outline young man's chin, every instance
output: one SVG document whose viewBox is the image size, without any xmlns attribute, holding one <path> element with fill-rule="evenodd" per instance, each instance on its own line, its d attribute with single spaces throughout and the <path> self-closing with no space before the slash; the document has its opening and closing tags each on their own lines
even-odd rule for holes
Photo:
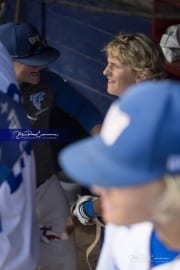
<svg viewBox="0 0 180 270">
<path fill-rule="evenodd" d="M 117 96 L 116 92 L 117 91 L 112 88 L 107 88 L 107 93 L 114 96 Z"/>
<path fill-rule="evenodd" d="M 40 81 L 40 77 L 38 78 L 34 78 L 30 80 L 29 79 L 29 84 L 35 85 L 39 83 Z"/>
</svg>

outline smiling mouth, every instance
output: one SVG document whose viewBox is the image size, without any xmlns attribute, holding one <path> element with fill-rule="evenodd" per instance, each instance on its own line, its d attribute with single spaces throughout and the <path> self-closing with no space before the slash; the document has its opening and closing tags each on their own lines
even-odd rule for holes
<svg viewBox="0 0 180 270">
<path fill-rule="evenodd" d="M 111 80 L 108 80 L 108 84 L 115 84 L 115 81 Z"/>
<path fill-rule="evenodd" d="M 31 71 L 31 75 L 36 77 L 40 76 L 40 72 L 38 71 Z"/>
</svg>

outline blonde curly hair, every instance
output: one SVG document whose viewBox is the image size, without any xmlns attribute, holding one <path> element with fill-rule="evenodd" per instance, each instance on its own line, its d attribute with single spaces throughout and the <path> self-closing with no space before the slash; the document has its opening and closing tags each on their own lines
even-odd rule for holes
<svg viewBox="0 0 180 270">
<path fill-rule="evenodd" d="M 165 183 L 165 190 L 159 202 L 156 206 L 154 210 L 154 214 L 153 217 L 154 221 L 164 224 L 169 222 L 170 220 L 179 219 L 180 221 L 180 175 L 176 175 L 178 176 L 166 176 L 162 179 Z"/>
<path fill-rule="evenodd" d="M 141 33 L 134 33 L 130 34 L 120 33 L 115 36 L 113 40 L 106 45 L 103 50 L 108 57 L 114 57 L 118 58 L 121 63 L 124 64 L 130 65 L 132 69 L 140 80 L 153 79 L 160 79 L 165 77 L 165 59 L 162 51 L 160 46 L 147 36 Z"/>
</svg>

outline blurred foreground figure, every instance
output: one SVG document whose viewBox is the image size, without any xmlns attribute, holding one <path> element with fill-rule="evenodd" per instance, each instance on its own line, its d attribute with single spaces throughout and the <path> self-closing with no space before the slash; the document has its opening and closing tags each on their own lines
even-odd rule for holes
<svg viewBox="0 0 180 270">
<path fill-rule="evenodd" d="M 20 94 L 10 58 L 4 47 L 0 43 L 0 151 L 1 155 L 0 168 L 0 254 L 0 269 L 5 270 L 13 269 L 14 270 L 35 270 L 38 262 L 39 240 L 39 227 L 36 218 L 34 201 L 35 203 L 35 175 L 34 158 L 29 143 L 11 139 L 6 137 L 11 130 L 13 136 L 13 130 L 29 127 L 27 122 L 26 115 L 20 103 Z"/>
<path fill-rule="evenodd" d="M 147 270 L 151 269 L 164 270 L 180 270 L 180 204 L 179 200 L 180 192 L 180 130 L 179 126 L 180 112 L 180 83 L 175 81 L 161 81 L 143 82 L 130 87 L 111 107 L 105 119 L 100 135 L 75 144 L 69 147 L 62 152 L 61 162 L 66 172 L 80 183 L 91 187 L 94 192 L 101 196 L 102 204 L 102 215 L 107 224 L 104 242 L 98 265 L 96 270 Z"/>
</svg>

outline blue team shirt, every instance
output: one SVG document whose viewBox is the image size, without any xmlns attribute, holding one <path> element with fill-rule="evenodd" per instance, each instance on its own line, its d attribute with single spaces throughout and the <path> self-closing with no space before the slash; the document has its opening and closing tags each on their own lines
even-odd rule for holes
<svg viewBox="0 0 180 270">
<path fill-rule="evenodd" d="M 170 262 L 173 260 L 180 254 L 180 250 L 172 250 L 168 248 L 162 243 L 157 234 L 155 231 L 155 230 L 152 231 L 151 240 L 151 245 L 150 249 L 151 255 L 151 266 L 154 267 L 165 263 Z"/>
</svg>

